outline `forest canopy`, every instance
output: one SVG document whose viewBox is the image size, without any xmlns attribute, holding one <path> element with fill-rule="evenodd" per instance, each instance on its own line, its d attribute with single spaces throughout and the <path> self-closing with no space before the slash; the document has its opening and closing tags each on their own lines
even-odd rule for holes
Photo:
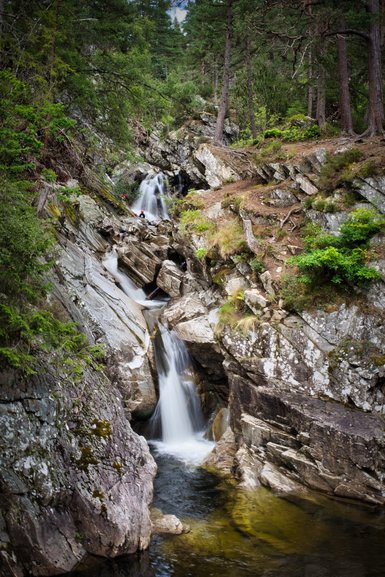
<svg viewBox="0 0 385 577">
<path fill-rule="evenodd" d="M 0 153 L 2 206 L 0 252 L 1 315 L 3 327 L 0 337 L 0 354 L 15 364 L 23 360 L 9 347 L 22 336 L 31 343 L 44 326 L 55 325 L 44 316 L 38 323 L 31 308 L 46 292 L 46 254 L 52 244 L 52 232 L 41 219 L 47 186 L 58 177 L 56 160 L 71 154 L 82 167 L 103 142 L 127 157 L 137 132 L 148 134 L 155 128 L 164 134 L 204 111 L 217 115 L 215 142 L 222 145 L 225 118 L 229 117 L 239 125 L 244 142 L 284 134 L 289 138 L 298 136 L 297 126 L 307 125 L 308 131 L 300 138 L 339 133 L 373 135 L 382 134 L 384 121 L 382 59 L 385 35 L 384 2 L 379 0 L 220 0 L 173 1 L 159 0 L 0 0 Z M 171 17 L 171 9 L 180 6 L 186 9 L 186 17 L 182 24 Z M 83 157 L 79 160 L 76 146 L 81 141 Z M 57 326 L 56 332 L 68 330 Z"/>
</svg>

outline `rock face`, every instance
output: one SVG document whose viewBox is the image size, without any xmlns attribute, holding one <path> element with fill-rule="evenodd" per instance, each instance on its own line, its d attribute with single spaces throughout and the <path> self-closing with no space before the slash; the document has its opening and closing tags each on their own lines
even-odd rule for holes
<svg viewBox="0 0 385 577">
<path fill-rule="evenodd" d="M 151 533 L 149 507 L 152 497 L 152 483 L 156 468 L 144 439 L 133 432 L 128 419 L 130 415 L 149 416 L 157 402 L 147 355 L 151 341 L 140 307 L 117 286 L 116 280 L 102 264 L 103 256 L 110 246 L 105 237 L 119 235 L 120 221 L 106 212 L 88 196 L 76 198 L 69 212 L 71 218 L 62 219 L 59 235 L 60 246 L 52 278 L 53 289 L 49 303 L 63 319 L 76 321 L 91 343 L 103 346 L 108 360 L 103 372 L 94 370 L 82 362 L 47 354 L 39 359 L 39 372 L 32 376 L 24 376 L 15 372 L 0 372 L 0 413 L 1 479 L 0 553 L 4 577 L 31 575 L 55 575 L 72 571 L 88 554 L 110 558 L 148 547 Z"/>
<path fill-rule="evenodd" d="M 151 527 L 148 507 L 152 497 L 152 480 L 155 473 L 155 465 L 144 440 L 132 431 L 125 415 L 121 396 L 117 389 L 113 390 L 110 383 L 103 373 L 86 370 L 80 379 L 61 370 L 52 359 L 42 359 L 40 375 L 26 378 L 15 373 L 1 373 L 0 434 L 1 456 L 1 559 L 4 569 L 1 575 L 55 575 L 70 571 L 88 554 L 111 557 L 145 548 L 149 542 Z"/>
<path fill-rule="evenodd" d="M 253 460 L 253 468 L 257 469 L 260 482 L 275 489 L 287 491 L 292 480 L 291 491 L 301 484 L 314 489 L 344 497 L 356 498 L 379 504 L 384 504 L 384 485 L 383 481 L 385 440 L 383 419 L 376 415 L 370 415 L 319 399 L 312 399 L 303 394 L 278 392 L 268 387 L 256 387 L 234 377 L 232 387 L 234 418 L 233 423 L 251 453 Z"/>
<path fill-rule="evenodd" d="M 215 135 L 216 116 L 208 113 L 202 113 L 198 119 L 187 122 L 183 127 L 169 133 L 166 138 L 160 137 L 161 129 L 153 131 L 150 136 L 142 134 L 137 143 L 139 156 L 143 157 L 147 162 L 172 176 L 178 175 L 185 183 L 185 193 L 190 186 L 204 189 L 223 185 L 224 183 L 250 177 L 252 173 L 252 163 L 247 167 L 244 162 L 239 162 L 239 154 L 234 151 L 222 149 L 218 149 L 211 144 Z M 238 138 L 239 128 L 230 120 L 226 118 L 224 130 L 224 139 L 227 144 Z M 129 179 L 136 170 L 142 170 L 142 165 L 136 165 L 125 170 L 120 167 L 118 170 L 119 174 L 125 174 Z"/>
<path fill-rule="evenodd" d="M 197 265 L 193 249 L 201 248 L 200 239 L 192 235 L 189 247 L 176 235 L 174 240 L 187 260 L 187 269 L 194 281 L 183 279 L 181 297 L 175 296 L 163 312 L 163 319 L 185 341 L 198 364 L 206 369 L 213 379 L 204 385 L 223 401 L 227 382 L 231 429 L 234 433 L 237 450 L 235 457 L 225 440 L 208 461 L 212 464 L 226 462 L 226 471 L 236 470 L 242 487 L 251 488 L 261 484 L 283 492 L 313 490 L 383 505 L 385 501 L 384 457 L 385 371 L 384 359 L 385 341 L 383 326 L 385 299 L 384 281 L 375 282 L 367 293 L 362 292 L 350 304 L 327 306 L 323 309 L 291 314 L 283 309 L 284 303 L 279 297 L 276 279 L 268 270 L 254 278 L 246 263 L 217 262 L 212 269 L 210 263 Z M 325 150 L 318 150 L 296 163 L 268 163 L 258 168 L 262 182 L 276 181 L 279 187 L 272 190 L 268 202 L 273 206 L 298 208 L 298 200 L 318 192 L 317 180 L 325 155 Z M 232 299 L 239 292 L 255 320 L 242 331 L 216 324 L 220 305 Z M 360 183 L 362 196 L 381 211 L 384 192 L 382 176 Z M 329 214 L 309 209 L 309 217 L 334 233 L 347 216 L 346 212 Z M 380 257 L 372 265 L 384 274 L 381 239 L 373 239 Z M 220 270 L 225 271 L 219 290 L 217 278 Z M 296 254 L 299 246 L 288 247 L 290 254 Z M 222 373 L 214 368 L 222 365 Z M 240 214 L 244 224 L 247 216 Z"/>
<path fill-rule="evenodd" d="M 103 254 L 109 250 L 109 245 L 98 232 L 100 227 L 119 230 L 119 221 L 109 217 L 90 197 L 80 197 L 79 220 L 81 235 L 76 235 L 76 228 L 68 221 L 59 236 L 59 242 L 62 247 L 56 264 L 61 275 L 54 277 L 55 289 L 53 294 L 74 321 L 78 322 L 91 341 L 106 346 L 108 353 L 108 374 L 122 393 L 128 413 L 132 412 L 137 416 L 150 416 L 156 404 L 156 395 L 147 354 L 150 344 L 149 333 L 140 307 L 117 286 L 115 279 L 102 264 L 102 260 L 92 248 L 97 247 Z"/>
</svg>

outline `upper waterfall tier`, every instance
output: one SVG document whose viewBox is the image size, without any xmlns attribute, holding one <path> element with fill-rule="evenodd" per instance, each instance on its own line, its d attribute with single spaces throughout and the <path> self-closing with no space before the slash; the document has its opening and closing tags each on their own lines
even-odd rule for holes
<svg viewBox="0 0 385 577">
<path fill-rule="evenodd" d="M 143 210 L 147 219 L 152 220 L 156 220 L 169 218 L 169 216 L 164 198 L 168 196 L 166 176 L 162 173 L 159 173 L 154 176 L 148 175 L 142 182 L 139 189 L 140 193 L 139 197 L 132 206 L 132 210 L 137 213 Z"/>
</svg>

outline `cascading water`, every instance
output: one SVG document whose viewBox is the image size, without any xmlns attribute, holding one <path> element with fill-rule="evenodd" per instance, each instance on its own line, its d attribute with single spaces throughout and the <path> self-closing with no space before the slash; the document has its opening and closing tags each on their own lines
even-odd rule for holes
<svg viewBox="0 0 385 577">
<path fill-rule="evenodd" d="M 164 198 L 168 196 L 166 178 L 163 173 L 159 173 L 154 176 L 147 176 L 142 182 L 139 189 L 140 195 L 131 207 L 134 212 L 138 213 L 143 210 L 147 219 L 152 220 L 167 219 L 169 216 Z"/>
<path fill-rule="evenodd" d="M 164 305 L 164 301 L 148 300 L 145 292 L 136 286 L 134 282 L 124 273 L 118 270 L 118 257 L 115 247 L 110 252 L 106 254 L 103 260 L 103 264 L 104 266 L 116 280 L 124 293 L 137 303 L 146 308 L 158 308 Z"/>
<path fill-rule="evenodd" d="M 146 297 L 146 293 L 142 289 L 138 288 L 130 278 L 125 274 L 118 270 L 118 260 L 117 253 L 114 247 L 110 252 L 106 254 L 103 260 L 103 265 L 110 273 L 115 279 L 124 293 L 135 301 L 141 304 L 145 301 Z"/>
<path fill-rule="evenodd" d="M 193 379 L 193 374 L 189 355 L 185 345 L 174 333 L 169 331 L 159 323 L 155 353 L 159 379 L 159 401 L 152 419 L 153 430 L 161 429 L 161 441 L 153 441 L 152 443 L 159 452 L 173 455 L 185 461 L 196 463 L 200 463 L 212 448 L 214 444 L 203 439 L 203 418 L 198 397 Z"/>
<path fill-rule="evenodd" d="M 178 458 L 190 463 L 199 463 L 210 451 L 215 444 L 203 439 L 203 417 L 201 411 L 199 399 L 196 391 L 190 357 L 185 344 L 172 332 L 158 322 L 156 309 L 160 310 L 165 302 L 147 300 L 145 292 L 136 286 L 130 278 L 123 272 L 119 271 L 117 255 L 115 248 L 105 256 L 103 262 L 104 266 L 114 277 L 125 294 L 146 309 L 154 309 L 145 313 L 148 325 L 152 329 L 157 325 L 158 329 L 154 348 L 159 380 L 159 401 L 151 421 L 152 431 L 161 430 L 160 441 L 151 441 L 157 450 L 162 453 L 171 454 Z"/>
</svg>

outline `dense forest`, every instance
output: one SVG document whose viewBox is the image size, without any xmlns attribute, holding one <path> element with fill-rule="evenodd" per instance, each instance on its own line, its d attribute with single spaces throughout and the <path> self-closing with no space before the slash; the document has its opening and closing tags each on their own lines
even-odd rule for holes
<svg viewBox="0 0 385 577">
<path fill-rule="evenodd" d="M 282 135 L 289 140 L 340 134 L 382 135 L 384 118 L 381 57 L 384 49 L 385 3 L 379 0 L 343 0 L 337 3 L 329 0 L 198 0 L 188 3 L 163 0 L 85 0 L 80 3 L 74 0 L 1 0 L 0 5 L 0 71 L 1 109 L 0 146 L 1 181 L 0 313 L 1 321 L 0 341 L 2 358 L 13 365 L 29 367 L 31 346 L 44 341 L 44 346 L 57 344 L 65 333 L 75 349 L 85 346 L 73 328 L 56 320 L 52 314 L 35 307 L 47 291 L 46 273 L 52 259 L 54 231 L 50 223 L 40 218 L 45 202 L 44 184 L 60 180 L 60 162 L 83 151 L 80 161 L 86 163 L 104 142 L 105 161 L 113 165 L 121 155 L 129 156 L 137 130 L 151 132 L 156 126 L 165 133 L 205 110 L 217 116 L 215 142 L 222 145 L 224 120 L 228 116 L 239 125 L 242 143 L 256 143 L 265 136 Z M 185 7 L 186 17 L 181 24 L 171 18 L 171 8 Z M 298 128 L 308 116 L 315 121 L 304 130 Z"/>
</svg>

